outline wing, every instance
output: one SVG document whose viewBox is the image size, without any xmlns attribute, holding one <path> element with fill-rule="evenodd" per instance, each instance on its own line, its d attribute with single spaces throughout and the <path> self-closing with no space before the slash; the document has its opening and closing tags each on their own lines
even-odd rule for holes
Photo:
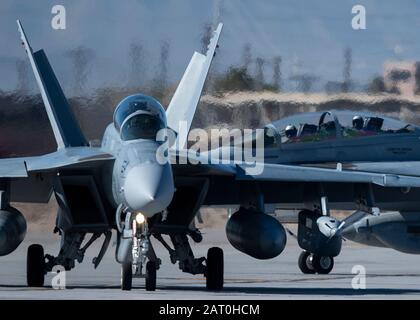
<svg viewBox="0 0 420 320">
<path fill-rule="evenodd" d="M 43 50 L 33 52 L 19 19 L 17 22 L 19 31 L 21 35 L 22 43 L 25 48 L 27 54 L 42 97 L 51 126 L 59 149 L 66 147 L 72 147 L 87 146 L 88 144 L 71 110 L 68 102 L 63 92 L 51 66 Z"/>
<path fill-rule="evenodd" d="M 23 202 L 44 203 L 48 202 L 51 196 L 55 179 L 58 173 L 62 173 L 68 170 L 73 170 L 91 172 L 100 167 L 107 164 L 112 164 L 114 160 L 113 156 L 104 152 L 97 148 L 81 147 L 59 149 L 55 152 L 40 156 L 30 157 L 12 158 L 0 159 L 0 182 L 4 181 L 8 182 L 10 193 L 10 201 Z"/>
<path fill-rule="evenodd" d="M 350 170 L 362 171 L 367 172 L 384 173 L 401 175 L 414 176 L 420 176 L 420 161 L 401 161 L 399 162 L 355 162 L 344 165 L 343 164 L 343 168 Z"/>
<path fill-rule="evenodd" d="M 220 23 L 217 28 L 209 44 L 208 49 L 205 55 L 195 52 L 180 82 L 168 107 L 166 112 L 168 127 L 170 128 L 178 134 L 177 141 L 178 149 L 182 149 L 185 145 L 187 137 L 204 85 L 212 60 L 214 56 L 220 34 L 222 30 L 223 24 Z M 180 133 L 179 127 L 186 125 L 185 126 L 182 131 Z"/>
<path fill-rule="evenodd" d="M 372 168 L 375 166 L 368 166 L 362 167 L 360 163 L 352 169 L 345 170 L 339 165 L 335 168 L 324 168 L 299 165 L 271 164 L 262 163 L 258 164 L 261 169 L 258 174 L 254 174 L 255 165 L 248 165 L 242 162 L 231 162 L 227 164 L 220 163 L 215 158 L 208 158 L 208 154 L 198 156 L 194 151 L 171 151 L 171 159 L 172 163 L 177 163 L 175 167 L 177 171 L 183 174 L 187 173 L 198 176 L 221 175 L 233 176 L 235 180 L 252 181 L 307 182 L 331 182 L 354 183 L 369 183 L 385 187 L 420 187 L 420 177 L 405 170 L 401 171 L 405 174 L 398 174 L 391 172 L 379 172 L 367 171 L 368 167 Z M 420 168 L 420 162 L 417 167 L 411 164 L 410 168 Z M 391 167 L 388 163 L 384 168 Z M 356 170 L 355 168 L 365 169 L 363 170 Z"/>
<path fill-rule="evenodd" d="M 98 148 L 80 147 L 74 148 L 66 148 L 55 152 L 40 156 L 16 158 L 0 159 L 0 177 L 13 177 L 17 178 L 22 177 L 27 177 L 30 173 L 49 172 L 55 172 L 59 170 L 82 168 L 93 168 L 110 161 L 114 160 L 113 156 L 102 151 Z M 10 166 L 14 169 L 7 175 L 6 171 L 8 166 Z"/>
<path fill-rule="evenodd" d="M 262 172 L 256 175 L 246 174 L 251 166 L 241 164 L 237 165 L 236 180 L 275 181 L 290 181 L 313 182 L 332 182 L 355 183 L 370 183 L 386 187 L 420 187 L 420 177 L 405 175 L 385 173 L 367 172 L 352 170 L 331 169 L 311 167 L 296 165 L 264 164 Z"/>
</svg>

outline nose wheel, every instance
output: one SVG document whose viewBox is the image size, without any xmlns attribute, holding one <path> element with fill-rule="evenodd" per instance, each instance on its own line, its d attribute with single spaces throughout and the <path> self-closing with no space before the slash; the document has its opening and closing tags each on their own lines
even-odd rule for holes
<svg viewBox="0 0 420 320">
<path fill-rule="evenodd" d="M 156 262 L 152 261 L 148 261 L 146 265 L 146 272 L 145 279 L 146 291 L 155 291 L 156 289 L 156 275 L 157 267 Z"/>
<path fill-rule="evenodd" d="M 299 257 L 298 261 L 298 265 L 303 274 L 312 274 L 316 273 L 316 272 L 312 264 L 312 260 L 311 253 L 306 251 L 302 251 Z"/>
<path fill-rule="evenodd" d="M 334 264 L 334 261 L 333 257 L 323 256 L 313 255 L 312 264 L 314 268 L 318 274 L 329 274 L 333 268 Z"/>
<path fill-rule="evenodd" d="M 132 279 L 133 275 L 132 270 L 132 264 L 129 260 L 128 262 L 124 262 L 121 267 L 121 289 L 125 291 L 128 291 L 132 289 Z"/>
<path fill-rule="evenodd" d="M 146 291 L 155 291 L 156 289 L 157 270 L 157 266 L 156 262 L 152 261 L 148 261 L 146 265 L 146 273 L 144 274 Z M 131 262 L 127 262 L 122 264 L 121 271 L 121 289 L 125 291 L 130 291 L 132 288 L 133 270 L 133 266 Z"/>
<path fill-rule="evenodd" d="M 298 261 L 298 265 L 303 274 L 316 274 L 314 273 L 322 274 L 326 274 L 330 273 L 334 266 L 334 261 L 333 257 L 325 256 L 321 256 L 311 253 L 307 251 L 303 251 L 300 255 Z"/>
<path fill-rule="evenodd" d="M 224 275 L 224 263 L 223 250 L 217 247 L 213 247 L 208 250 L 206 265 L 207 266 L 206 273 L 206 289 L 213 291 L 219 291 L 223 289 Z"/>
</svg>

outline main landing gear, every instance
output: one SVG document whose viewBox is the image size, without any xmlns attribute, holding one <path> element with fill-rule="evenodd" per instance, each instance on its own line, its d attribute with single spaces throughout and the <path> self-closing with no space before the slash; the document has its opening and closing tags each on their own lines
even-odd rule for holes
<svg viewBox="0 0 420 320">
<path fill-rule="evenodd" d="M 206 278 L 206 289 L 210 291 L 220 291 L 223 289 L 224 279 L 224 257 L 223 250 L 218 247 L 213 247 L 208 250 L 207 257 L 195 258 L 190 245 L 186 234 L 182 232 L 178 233 L 172 234 L 170 236 L 174 248 L 171 248 L 163 238 L 161 234 L 155 234 L 156 239 L 160 241 L 169 252 L 171 261 L 174 264 L 179 261 L 179 268 L 184 272 L 192 274 L 203 274 Z M 193 239 L 201 241 L 202 237 L 198 235 L 198 231 L 192 231 L 197 233 L 196 235 L 189 233 Z"/>
<path fill-rule="evenodd" d="M 33 244 L 28 247 L 27 254 L 27 285 L 30 287 L 42 287 L 44 284 L 44 280 L 46 272 L 45 263 L 44 251 L 42 246 L 38 244 Z"/>
<path fill-rule="evenodd" d="M 59 231 L 62 238 L 59 254 L 55 257 L 48 254 L 44 254 L 44 250 L 42 246 L 38 244 L 33 244 L 28 247 L 27 254 L 27 266 L 26 270 L 27 284 L 30 287 L 42 287 L 44 284 L 45 275 L 49 272 L 51 272 L 55 266 L 61 266 L 67 271 L 74 269 L 76 261 L 80 263 L 83 261 L 85 252 L 90 245 L 104 233 L 105 238 L 99 253 L 92 261 L 95 268 L 99 265 L 105 253 L 111 238 L 111 232 L 109 231 L 93 233 L 91 237 L 82 248 L 82 246 L 86 233 L 77 231 L 69 232 Z"/>
<path fill-rule="evenodd" d="M 224 263 L 223 250 L 217 247 L 213 247 L 208 250 L 206 264 L 206 274 L 205 272 L 206 279 L 206 288 L 211 291 L 219 291 L 223 289 L 224 275 Z"/>
</svg>

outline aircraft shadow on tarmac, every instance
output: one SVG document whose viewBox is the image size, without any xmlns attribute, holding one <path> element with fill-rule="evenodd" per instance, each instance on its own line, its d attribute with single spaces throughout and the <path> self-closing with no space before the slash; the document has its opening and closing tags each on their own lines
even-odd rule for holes
<svg viewBox="0 0 420 320">
<path fill-rule="evenodd" d="M 350 288 L 308 288 L 286 287 L 282 288 L 276 287 L 232 287 L 226 286 L 221 292 L 208 292 L 212 294 L 233 294 L 232 297 L 234 297 L 238 294 L 258 294 L 270 296 L 271 295 L 316 295 L 339 296 L 354 296 L 377 295 L 405 295 L 410 294 L 415 295 L 420 294 L 420 289 L 388 288 L 369 288 L 357 290 Z M 205 288 L 194 286 L 162 286 L 157 288 L 156 292 L 161 294 L 167 291 L 182 291 L 205 292 Z M 100 286 L 98 285 L 81 285 L 75 286 L 71 285 L 66 287 L 66 290 L 85 289 L 102 289 L 106 290 L 113 289 L 121 290 L 119 285 Z M 56 290 L 51 287 L 35 288 L 30 288 L 24 285 L 10 285 L 0 284 L 0 289 L 21 289 L 25 291 L 43 291 Z M 145 288 L 141 286 L 135 287 L 133 286 L 132 291 L 141 290 L 145 291 Z"/>
<path fill-rule="evenodd" d="M 420 290 L 412 289 L 396 289 L 380 288 L 357 290 L 350 288 L 305 288 L 287 287 L 283 288 L 273 287 L 226 287 L 219 293 L 246 294 L 261 294 L 269 296 L 270 295 L 318 295 L 341 296 L 351 296 L 374 295 L 397 295 L 416 294 L 420 294 Z M 166 290 L 179 290 L 202 291 L 202 288 L 192 287 L 177 287 L 166 287 L 161 289 Z"/>
</svg>

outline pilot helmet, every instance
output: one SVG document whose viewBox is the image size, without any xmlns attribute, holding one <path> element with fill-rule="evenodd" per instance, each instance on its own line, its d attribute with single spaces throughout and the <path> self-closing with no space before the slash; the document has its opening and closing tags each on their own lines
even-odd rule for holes
<svg viewBox="0 0 420 320">
<path fill-rule="evenodd" d="M 287 138 L 291 138 L 296 136 L 297 134 L 297 130 L 295 126 L 293 125 L 287 125 L 285 129 L 285 134 Z"/>
<path fill-rule="evenodd" d="M 352 122 L 353 128 L 358 129 L 359 129 L 359 130 L 363 128 L 363 126 L 364 122 L 363 117 L 359 116 L 354 116 L 352 120 Z"/>
</svg>

